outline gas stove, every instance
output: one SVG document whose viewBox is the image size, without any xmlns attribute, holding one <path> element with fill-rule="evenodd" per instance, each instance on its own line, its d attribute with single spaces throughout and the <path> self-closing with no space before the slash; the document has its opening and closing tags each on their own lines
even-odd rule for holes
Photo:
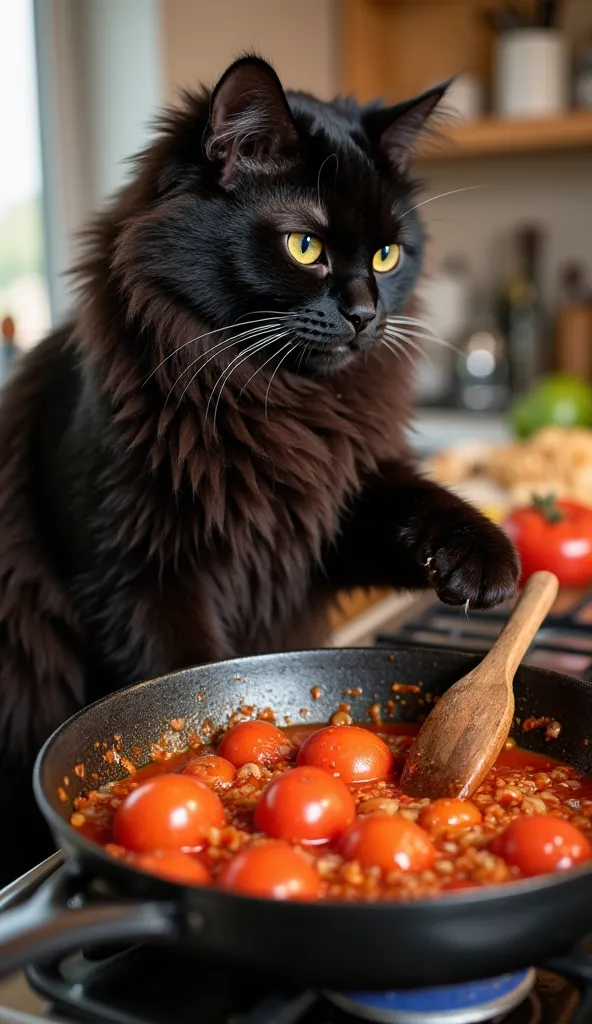
<svg viewBox="0 0 592 1024">
<path fill-rule="evenodd" d="M 459 608 L 446 606 L 435 599 L 415 609 L 412 605 L 404 620 L 398 622 L 393 633 L 385 629 L 374 636 L 374 644 L 392 649 L 404 646 L 439 648 L 485 653 L 491 646 L 507 619 L 511 609 L 510 605 L 483 612 L 471 610 L 466 614 Z M 537 634 L 524 660 L 526 664 L 592 681 L 592 590 L 584 594 L 562 593 L 555 607 Z"/>
<path fill-rule="evenodd" d="M 388 1024 L 476 1024 L 487 1020 L 495 1024 L 584 1024 L 592 1021 L 592 1003 L 587 995 L 583 999 L 576 986 L 558 974 L 545 971 L 526 970 L 487 981 L 436 989 L 381 993 L 326 993 L 275 989 L 268 981 L 224 967 L 196 963 L 195 955 L 176 950 L 138 947 L 101 956 L 79 952 L 51 965 L 28 969 L 29 982 L 48 1001 L 49 1009 L 44 1021 L 83 1022 L 101 1024 L 355 1024 L 365 1020 Z"/>
<path fill-rule="evenodd" d="M 43 964 L 30 965 L 25 973 L 29 984 L 41 998 L 44 1009 L 36 1016 L 0 1006 L 0 1024 L 207 1024 L 357 1024 L 370 1021 L 387 1024 L 592 1024 L 592 940 L 573 952 L 544 965 L 544 969 L 521 970 L 485 980 L 433 988 L 380 992 L 306 990 L 284 987 L 275 979 L 222 963 L 201 960 L 195 951 L 173 946 L 140 945 L 115 948 L 84 948 Z M 0 910 L 12 908 L 37 889 L 62 863 L 58 853 L 0 893 Z M 306 948 L 293 950 L 305 962 Z"/>
</svg>

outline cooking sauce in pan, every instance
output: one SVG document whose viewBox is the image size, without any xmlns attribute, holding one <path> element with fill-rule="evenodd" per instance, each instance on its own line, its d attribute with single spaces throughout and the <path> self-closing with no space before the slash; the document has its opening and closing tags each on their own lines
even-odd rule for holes
<svg viewBox="0 0 592 1024">
<path fill-rule="evenodd" d="M 224 734 L 218 745 L 163 756 L 121 781 L 78 798 L 70 820 L 76 829 L 134 867 L 186 884 L 210 884 L 245 894 L 278 898 L 370 901 L 418 899 L 568 869 L 592 858 L 592 780 L 570 766 L 520 748 L 510 741 L 471 801 L 419 800 L 403 796 L 397 781 L 417 726 L 297 726 L 279 730 L 268 722 L 241 723 Z M 547 728 L 552 739 L 554 723 L 533 720 L 530 727 Z"/>
</svg>

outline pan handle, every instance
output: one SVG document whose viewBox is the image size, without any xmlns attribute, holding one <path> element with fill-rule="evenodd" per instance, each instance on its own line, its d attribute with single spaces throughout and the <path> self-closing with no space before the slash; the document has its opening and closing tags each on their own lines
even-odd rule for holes
<svg viewBox="0 0 592 1024">
<path fill-rule="evenodd" d="M 61 855 L 57 854 L 0 893 L 0 941 L 0 980 L 30 963 L 57 958 L 83 945 L 139 941 L 172 940 L 178 933 L 178 913 L 173 903 L 153 901 L 117 901 L 84 905 L 80 896 L 72 893 L 72 879 L 65 866 L 60 866 Z"/>
</svg>

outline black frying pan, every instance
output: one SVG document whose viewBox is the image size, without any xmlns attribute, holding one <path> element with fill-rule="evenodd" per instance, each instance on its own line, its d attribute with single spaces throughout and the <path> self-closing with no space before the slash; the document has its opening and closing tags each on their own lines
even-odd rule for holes
<svg viewBox="0 0 592 1024">
<path fill-rule="evenodd" d="M 85 787 L 72 770 L 80 761 L 104 783 L 125 774 L 115 765 L 106 764 L 97 743 L 121 733 L 125 754 L 140 746 L 145 761 L 171 719 L 184 717 L 188 726 L 209 718 L 218 726 L 241 703 L 273 707 L 280 722 L 288 714 L 297 723 L 302 706 L 313 708 L 308 720 L 326 722 L 349 687 L 362 687 L 363 695 L 351 704 L 355 720 L 366 721 L 369 704 L 387 701 L 393 681 L 420 684 L 425 693 L 439 694 L 477 662 L 475 658 L 451 652 L 406 650 L 390 656 L 380 649 L 321 651 L 259 657 L 201 667 L 140 684 L 109 696 L 73 717 L 50 738 L 37 760 L 34 781 L 37 801 L 66 857 L 68 865 L 39 889 L 29 902 L 0 916 L 0 974 L 83 945 L 108 941 L 163 941 L 191 946 L 201 958 L 222 959 L 306 986 L 376 989 L 430 985 L 488 977 L 542 962 L 569 949 L 592 930 L 592 868 L 584 867 L 567 873 L 410 903 L 284 903 L 236 896 L 213 889 L 184 887 L 142 874 L 112 859 L 68 824 L 70 806 L 59 801 L 58 789 L 68 775 L 71 798 Z M 592 774 L 592 746 L 586 744 L 592 723 L 592 687 L 584 682 L 536 669 L 521 668 L 515 683 L 517 717 L 548 715 L 562 723 L 561 737 L 549 745 L 540 730 L 515 734 L 522 745 L 555 756 Z M 398 720 L 413 721 L 423 709 L 411 695 L 398 710 Z M 311 701 L 311 686 L 320 686 L 321 699 Z"/>
</svg>

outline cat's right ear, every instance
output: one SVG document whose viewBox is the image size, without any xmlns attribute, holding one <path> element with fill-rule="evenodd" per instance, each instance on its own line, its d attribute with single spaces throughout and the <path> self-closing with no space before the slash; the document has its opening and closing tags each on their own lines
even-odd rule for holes
<svg viewBox="0 0 592 1024">
<path fill-rule="evenodd" d="M 452 78 L 414 98 L 390 107 L 384 107 L 372 104 L 362 110 L 362 124 L 373 148 L 385 158 L 396 173 L 401 176 L 406 176 L 417 143 L 428 122 L 452 81 Z"/>
<path fill-rule="evenodd" d="M 215 88 L 211 99 L 209 119 L 203 138 L 204 154 L 209 161 L 219 165 L 221 183 L 232 184 L 236 179 L 241 163 L 248 160 L 276 160 L 282 156 L 294 154 L 298 150 L 299 138 L 282 86 L 276 73 L 268 63 L 257 57 L 244 57 L 235 62 L 225 73 Z"/>
</svg>

